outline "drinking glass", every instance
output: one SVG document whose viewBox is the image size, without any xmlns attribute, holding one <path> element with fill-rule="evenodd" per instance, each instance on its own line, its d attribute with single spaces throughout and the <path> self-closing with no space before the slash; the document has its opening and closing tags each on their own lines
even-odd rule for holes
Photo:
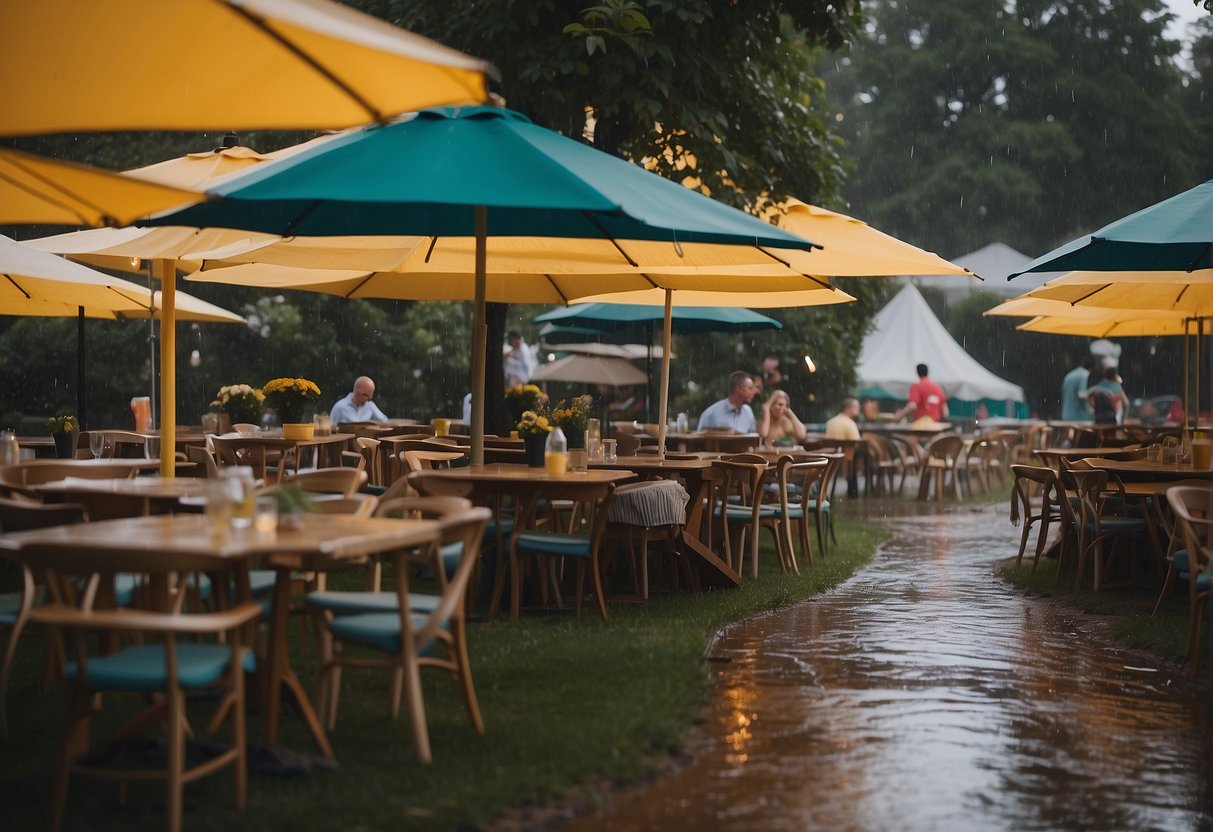
<svg viewBox="0 0 1213 832">
<path fill-rule="evenodd" d="M 256 532 L 271 532 L 277 529 L 279 510 L 277 496 L 270 494 L 256 496 L 253 511 L 253 527 Z"/>
<path fill-rule="evenodd" d="M 89 441 L 90 450 L 96 460 L 100 460 L 104 451 L 105 443 L 105 436 L 104 432 L 94 431 L 90 432 Z"/>
</svg>

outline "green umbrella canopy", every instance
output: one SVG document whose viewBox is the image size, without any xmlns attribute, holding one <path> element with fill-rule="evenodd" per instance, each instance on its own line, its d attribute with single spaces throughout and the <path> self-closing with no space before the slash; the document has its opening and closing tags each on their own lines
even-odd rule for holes
<svg viewBox="0 0 1213 832">
<path fill-rule="evenodd" d="M 220 226 L 287 235 L 381 235 L 472 236 L 475 232 L 473 206 L 488 207 L 487 235 L 596 238 L 759 245 L 775 248 L 811 249 L 807 241 L 622 160 L 534 124 L 518 112 L 492 107 L 429 109 L 387 126 L 363 128 L 209 192 L 218 199 L 142 223 L 148 225 Z"/>
<path fill-rule="evenodd" d="M 1011 279 L 1023 273 L 1082 270 L 1105 271 L 1158 271 L 1165 270 L 1188 271 L 1211 268 L 1213 262 L 1213 179 L 1191 189 L 1122 218 L 1089 235 L 1078 238 L 1033 261 L 1007 278 Z"/>
<path fill-rule="evenodd" d="M 664 308 L 657 306 L 602 303 L 583 303 L 555 310 L 536 316 L 533 321 L 540 324 L 551 323 L 563 329 L 568 328 L 609 331 L 613 336 L 646 337 L 664 321 Z M 717 332 L 736 332 L 761 329 L 782 329 L 782 324 L 777 320 L 744 308 L 716 307 L 674 307 L 670 308 L 672 331 L 676 334 L 691 334 Z"/>
</svg>

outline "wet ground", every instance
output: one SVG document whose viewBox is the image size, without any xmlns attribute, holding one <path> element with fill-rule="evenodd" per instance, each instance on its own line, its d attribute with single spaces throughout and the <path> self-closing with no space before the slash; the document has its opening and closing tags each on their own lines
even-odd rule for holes
<svg viewBox="0 0 1213 832">
<path fill-rule="evenodd" d="M 687 750 L 694 762 L 642 789 L 620 793 L 607 808 L 561 827 L 572 832 L 643 830 L 1023 830 L 1028 829 L 1151 830 L 1213 829 L 1213 743 L 1208 690 L 1190 684 L 1182 669 L 1119 651 L 1049 603 L 1024 597 L 992 575 L 997 562 L 1014 554 L 1017 541 L 1004 504 L 931 515 L 888 518 L 893 534 L 867 569 L 829 595 L 734 626 L 711 648 L 717 693 L 704 730 L 696 732 Z"/>
</svg>

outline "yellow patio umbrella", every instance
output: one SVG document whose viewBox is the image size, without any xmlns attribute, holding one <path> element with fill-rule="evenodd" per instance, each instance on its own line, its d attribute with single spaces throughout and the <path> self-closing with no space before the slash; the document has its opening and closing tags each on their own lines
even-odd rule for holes
<svg viewBox="0 0 1213 832">
<path fill-rule="evenodd" d="M 98 168 L 45 158 L 10 148 L 0 148 L 0 225 L 31 223 L 98 226 L 123 225 L 152 214 L 201 200 L 205 196 L 195 191 L 137 180 Z"/>
<path fill-rule="evenodd" d="M 1107 310 L 1113 315 L 1100 320 L 1086 320 L 1060 316 L 1047 316 L 1035 317 L 1015 327 L 1019 331 L 1105 338 L 1190 335 L 1198 332 L 1207 335 L 1213 327 L 1210 318 L 1197 319 L 1180 316 L 1125 318 L 1113 317 L 1119 310 Z"/>
<path fill-rule="evenodd" d="M 301 129 L 351 127 L 433 105 L 484 102 L 488 64 L 329 0 L 105 0 L 6 3 L 4 26 L 0 28 L 0 77 L 6 92 L 5 106 L 0 109 L 0 135 L 121 130 Z"/>
<path fill-rule="evenodd" d="M 1162 310 L 1197 316 L 1208 315 L 1213 308 L 1213 268 L 1190 271 L 1128 271 L 1122 272 L 1074 271 L 1048 282 L 1022 296 L 1061 301 L 1080 307 Z"/>
<path fill-rule="evenodd" d="M 152 276 L 160 281 L 163 290 L 162 315 L 168 325 L 162 327 L 160 364 L 162 374 L 160 414 L 163 441 L 161 451 L 161 475 L 172 477 L 175 472 L 174 458 L 176 414 L 175 362 L 176 278 L 177 259 L 194 250 L 238 243 L 244 245 L 278 238 L 252 232 L 223 229 L 198 229 L 174 227 L 145 229 L 131 228 L 104 228 L 87 230 L 27 241 L 27 245 L 42 251 L 65 255 L 73 260 L 104 268 L 142 273 L 151 268 Z M 241 146 L 227 146 L 208 151 L 190 154 L 121 173 L 135 181 L 189 190 L 199 190 L 244 174 L 263 164 L 288 158 L 294 154 L 332 140 L 335 136 L 323 136 L 316 139 L 266 154 Z"/>
<path fill-rule="evenodd" d="M 772 214 L 777 225 L 798 236 L 821 244 L 822 248 L 811 253 L 795 252 L 788 258 L 780 251 L 781 258 L 796 268 L 809 267 L 813 274 L 831 276 L 873 276 L 956 275 L 979 279 L 970 270 L 954 264 L 932 253 L 876 229 L 853 217 L 791 198 Z"/>
</svg>

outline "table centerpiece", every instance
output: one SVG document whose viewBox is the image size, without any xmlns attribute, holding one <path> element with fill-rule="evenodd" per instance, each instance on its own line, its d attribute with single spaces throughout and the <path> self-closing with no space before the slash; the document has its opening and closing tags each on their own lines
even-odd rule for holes
<svg viewBox="0 0 1213 832">
<path fill-rule="evenodd" d="M 310 439 L 314 433 L 314 422 L 305 420 L 305 411 L 320 399 L 321 391 L 315 383 L 305 378 L 282 377 L 269 380 L 263 387 L 264 399 L 266 406 L 275 408 L 283 429 L 283 437 L 289 439 Z"/>
</svg>

